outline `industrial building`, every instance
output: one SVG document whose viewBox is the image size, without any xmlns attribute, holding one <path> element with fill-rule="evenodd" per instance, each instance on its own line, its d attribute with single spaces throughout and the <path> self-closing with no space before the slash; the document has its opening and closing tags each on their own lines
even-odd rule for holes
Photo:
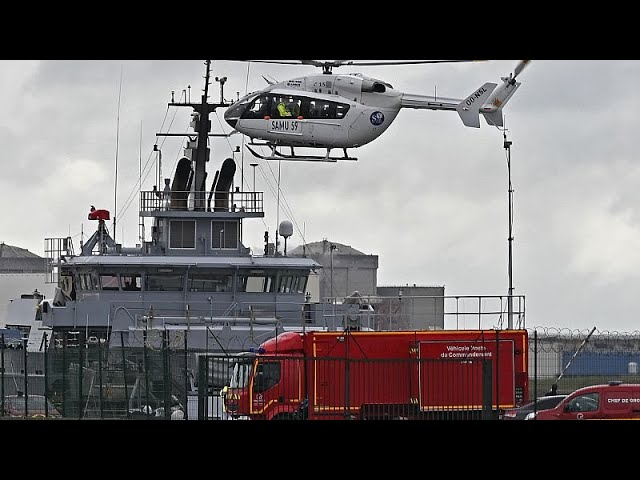
<svg viewBox="0 0 640 480">
<path fill-rule="evenodd" d="M 54 293 L 54 285 L 46 282 L 46 266 L 45 259 L 25 249 L 0 242 L 0 326 L 5 324 L 6 318 L 7 306 L 12 299 L 19 298 L 23 294 L 32 292 L 37 289 L 41 293 L 50 296 Z"/>
<path fill-rule="evenodd" d="M 356 292 L 374 305 L 377 322 L 376 327 L 382 329 L 444 329 L 444 286 L 378 286 L 377 282 L 378 256 L 364 253 L 348 245 L 323 239 L 322 241 L 310 243 L 296 247 L 289 252 L 288 256 L 306 256 L 320 263 L 323 267 L 318 273 L 319 301 L 329 302 L 335 298 L 340 301 Z"/>
</svg>

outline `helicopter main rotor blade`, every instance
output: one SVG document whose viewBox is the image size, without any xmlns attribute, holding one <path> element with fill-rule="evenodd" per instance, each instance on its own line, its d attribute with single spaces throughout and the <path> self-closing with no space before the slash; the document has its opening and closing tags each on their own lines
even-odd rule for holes
<svg viewBox="0 0 640 480">
<path fill-rule="evenodd" d="M 402 60 L 400 61 L 353 61 L 348 63 L 349 65 L 362 66 L 373 66 L 396 65 L 403 65 L 424 64 L 447 63 L 468 62 L 485 61 L 483 60 Z"/>
<path fill-rule="evenodd" d="M 514 80 L 524 69 L 530 62 L 530 60 L 523 60 L 515 67 L 513 77 Z"/>
<path fill-rule="evenodd" d="M 310 65 L 318 67 L 338 67 L 344 65 L 367 66 L 401 65 L 426 64 L 445 63 L 468 62 L 486 61 L 484 60 L 409 60 L 387 61 L 330 61 L 308 60 L 240 60 L 245 61 L 260 63 L 262 63 L 296 65 Z"/>
<path fill-rule="evenodd" d="M 291 60 L 239 60 L 237 61 L 242 61 L 260 63 L 279 64 L 298 65 L 302 65 L 306 63 L 304 62 L 311 62 L 313 61 Z M 322 67 L 322 64 L 317 65 Z"/>
</svg>

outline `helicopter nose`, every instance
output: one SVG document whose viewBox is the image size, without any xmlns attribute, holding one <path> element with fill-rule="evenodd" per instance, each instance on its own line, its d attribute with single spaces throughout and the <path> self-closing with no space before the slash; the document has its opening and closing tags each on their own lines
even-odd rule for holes
<svg viewBox="0 0 640 480">
<path fill-rule="evenodd" d="M 244 105 L 240 104 L 231 105 L 225 112 L 224 117 L 225 121 L 234 129 L 244 109 Z"/>
</svg>

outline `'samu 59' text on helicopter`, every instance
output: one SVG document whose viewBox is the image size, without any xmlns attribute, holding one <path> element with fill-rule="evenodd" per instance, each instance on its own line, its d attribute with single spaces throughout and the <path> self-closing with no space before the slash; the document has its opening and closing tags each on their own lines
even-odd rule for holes
<svg viewBox="0 0 640 480">
<path fill-rule="evenodd" d="M 225 121 L 238 132 L 250 138 L 249 145 L 269 146 L 271 152 L 270 156 L 264 156 L 247 146 L 256 157 L 264 159 L 322 161 L 357 160 L 347 154 L 347 149 L 360 147 L 379 137 L 393 122 L 402 108 L 456 111 L 465 126 L 480 128 L 480 113 L 489 125 L 501 127 L 503 123 L 502 109 L 521 84 L 515 80 L 529 61 L 521 61 L 508 77 L 502 77 L 502 84 L 486 82 L 462 100 L 404 93 L 395 89 L 388 82 L 359 74 L 332 74 L 332 67 L 343 65 L 390 65 L 452 62 L 444 60 L 377 62 L 332 61 L 326 62 L 308 60 L 294 61 L 267 61 L 262 63 L 306 64 L 323 67 L 323 73 L 296 78 L 277 83 L 269 80 L 266 88 L 246 95 L 231 105 L 224 114 Z M 326 155 L 295 155 L 294 147 L 306 147 L 326 149 Z M 345 155 L 336 157 L 330 155 L 331 149 L 342 149 Z M 288 147 L 291 153 L 284 153 L 281 147 Z"/>
</svg>

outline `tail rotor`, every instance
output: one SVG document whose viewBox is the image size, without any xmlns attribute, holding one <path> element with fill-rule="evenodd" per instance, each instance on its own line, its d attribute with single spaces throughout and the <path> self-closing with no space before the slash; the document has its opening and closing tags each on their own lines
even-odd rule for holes
<svg viewBox="0 0 640 480">
<path fill-rule="evenodd" d="M 515 81 L 515 79 L 524 69 L 531 61 L 529 60 L 522 60 L 515 68 L 513 74 L 512 80 Z"/>
<path fill-rule="evenodd" d="M 499 127 L 503 127 L 503 120 L 502 109 L 515 92 L 522 83 L 515 81 L 518 76 L 530 62 L 530 60 L 521 60 L 516 66 L 511 74 L 507 77 L 502 77 L 503 84 L 496 88 L 486 102 L 482 106 L 480 110 L 488 124 Z"/>
</svg>

